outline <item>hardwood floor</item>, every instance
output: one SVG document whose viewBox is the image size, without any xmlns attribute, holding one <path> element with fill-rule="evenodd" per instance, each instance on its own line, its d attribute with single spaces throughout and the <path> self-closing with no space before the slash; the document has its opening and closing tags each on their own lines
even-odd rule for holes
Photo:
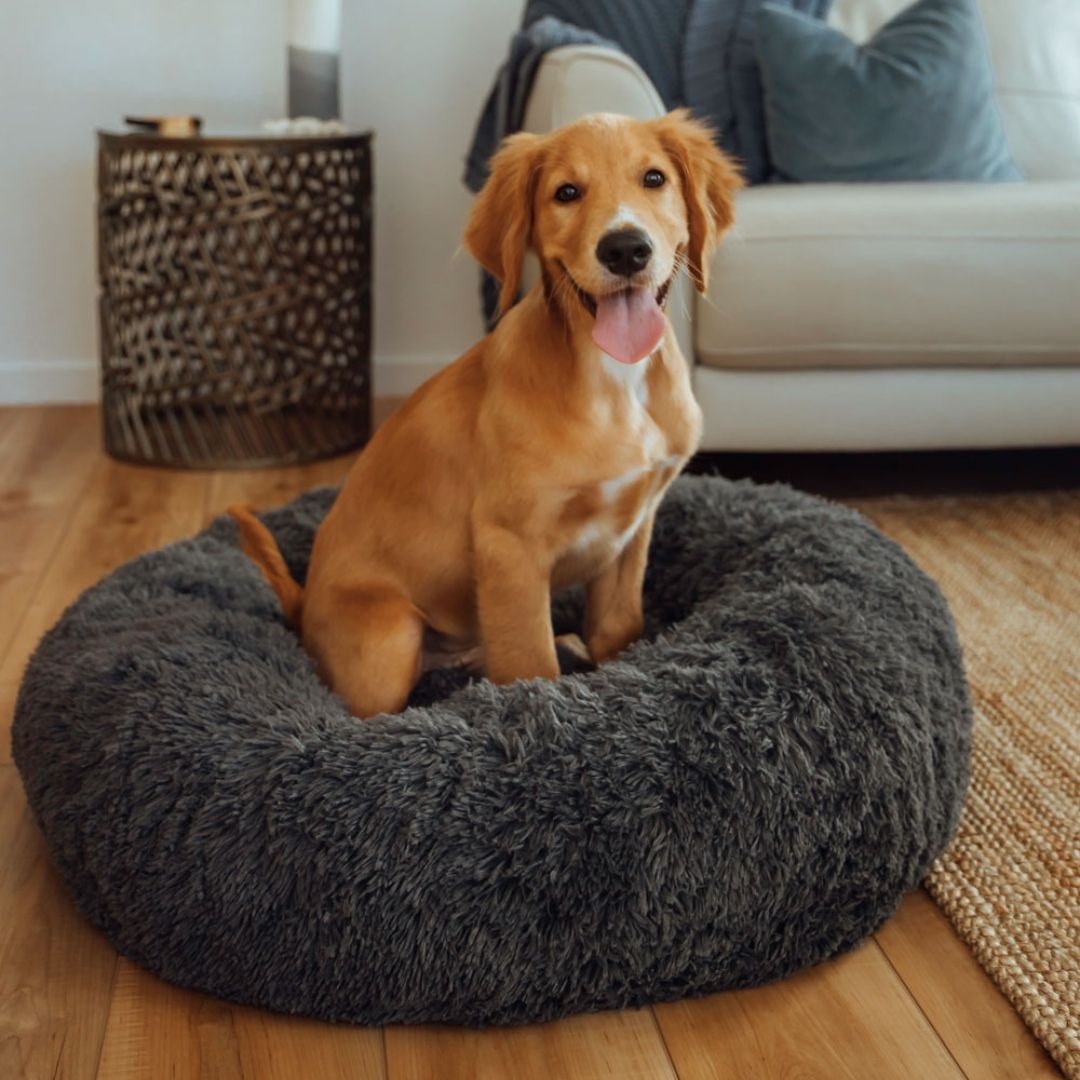
<svg viewBox="0 0 1080 1080">
<path fill-rule="evenodd" d="M 99 450 L 95 409 L 75 407 L 0 409 L 0 721 L 5 731 L 0 754 L 0 1077 L 132 1078 L 207 1077 L 422 1080 L 613 1077 L 622 1080 L 748 1080 L 752 1078 L 1033 1080 L 1060 1074 L 924 892 L 912 893 L 891 921 L 858 951 L 774 985 L 652 1008 L 574 1017 L 560 1022 L 480 1032 L 439 1026 L 364 1029 L 275 1015 L 166 985 L 119 956 L 78 914 L 54 873 L 11 762 L 8 732 L 18 679 L 37 640 L 76 595 L 105 572 L 140 552 L 191 533 L 235 499 L 268 506 L 343 475 L 349 459 L 270 471 L 198 473 L 137 468 L 113 462 Z"/>
</svg>

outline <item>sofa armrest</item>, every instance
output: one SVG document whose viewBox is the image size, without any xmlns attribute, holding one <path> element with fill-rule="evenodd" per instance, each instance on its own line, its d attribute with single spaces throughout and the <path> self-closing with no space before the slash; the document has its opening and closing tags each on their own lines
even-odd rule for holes
<svg viewBox="0 0 1080 1080">
<path fill-rule="evenodd" d="M 666 110 L 656 89 L 639 65 L 629 56 L 604 47 L 576 45 L 552 49 L 542 60 L 532 86 L 524 117 L 523 130 L 542 134 L 594 112 L 616 112 L 638 119 L 651 119 L 663 115 Z M 694 291 L 684 274 L 672 289 L 668 302 L 668 317 L 685 357 L 692 363 L 694 358 L 691 319 Z M 525 273 L 525 285 L 533 284 L 539 275 L 534 260 L 530 258 Z"/>
</svg>

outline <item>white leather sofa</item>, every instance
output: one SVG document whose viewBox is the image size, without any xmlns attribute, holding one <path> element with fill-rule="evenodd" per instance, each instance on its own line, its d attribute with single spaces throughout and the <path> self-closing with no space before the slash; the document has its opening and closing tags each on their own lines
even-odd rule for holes
<svg viewBox="0 0 1080 1080">
<path fill-rule="evenodd" d="M 749 188 L 739 197 L 736 226 L 715 259 L 708 296 L 698 298 L 685 283 L 668 308 L 686 356 L 693 357 L 696 392 L 705 414 L 704 450 L 848 450 L 1080 444 L 1080 4 L 1075 0 L 981 0 L 994 64 L 1000 106 L 1014 157 L 1027 179 L 1022 183 L 775 184 Z M 549 52 L 538 72 L 525 117 L 526 130 L 546 131 L 593 111 L 613 111 L 644 118 L 662 114 L 663 106 L 648 78 L 631 59 L 606 49 L 573 46 Z M 861 41 L 908 3 L 904 0 L 835 0 L 829 21 Z"/>
</svg>

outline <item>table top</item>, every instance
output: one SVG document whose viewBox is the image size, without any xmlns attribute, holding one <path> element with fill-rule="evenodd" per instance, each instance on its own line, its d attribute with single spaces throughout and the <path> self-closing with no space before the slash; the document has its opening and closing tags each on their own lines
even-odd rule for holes
<svg viewBox="0 0 1080 1080">
<path fill-rule="evenodd" d="M 375 135 L 372 131 L 348 132 L 342 134 L 276 135 L 261 131 L 212 133 L 189 136 L 168 136 L 149 131 L 113 131 L 98 129 L 96 133 L 100 144 L 118 148 L 124 146 L 150 147 L 154 149 L 225 149 L 231 147 L 249 147 L 253 145 L 294 150 L 307 146 L 323 149 L 338 146 L 354 146 L 360 142 L 371 141 Z"/>
</svg>

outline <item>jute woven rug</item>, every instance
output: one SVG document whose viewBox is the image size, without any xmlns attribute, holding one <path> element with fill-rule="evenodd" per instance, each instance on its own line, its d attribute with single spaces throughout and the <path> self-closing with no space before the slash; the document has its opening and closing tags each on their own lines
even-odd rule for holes
<svg viewBox="0 0 1080 1080">
<path fill-rule="evenodd" d="M 965 653 L 975 711 L 971 789 L 956 838 L 930 874 L 926 887 L 982 964 L 1069 1078 L 1080 1078 L 1080 492 L 1076 491 L 1001 496 L 899 497 L 854 502 L 939 582 L 954 611 Z"/>
</svg>

